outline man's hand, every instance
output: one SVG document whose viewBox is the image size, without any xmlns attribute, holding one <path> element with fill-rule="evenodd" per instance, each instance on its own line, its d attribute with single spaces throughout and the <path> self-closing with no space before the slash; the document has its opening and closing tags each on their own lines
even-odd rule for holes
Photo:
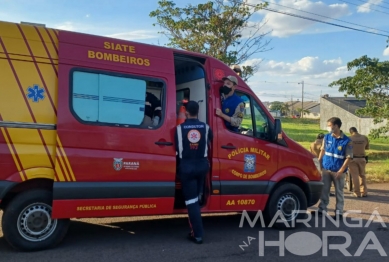
<svg viewBox="0 0 389 262">
<path fill-rule="evenodd" d="M 221 109 L 217 108 L 216 111 L 216 115 L 220 116 L 224 115 L 223 114 Z"/>
<path fill-rule="evenodd" d="M 345 171 L 340 170 L 339 171 L 335 173 L 335 178 L 337 179 L 341 177 L 344 172 Z"/>
</svg>

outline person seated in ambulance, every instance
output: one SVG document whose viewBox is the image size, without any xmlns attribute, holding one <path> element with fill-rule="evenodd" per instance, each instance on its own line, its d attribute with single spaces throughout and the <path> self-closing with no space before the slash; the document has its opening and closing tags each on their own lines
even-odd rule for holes
<svg viewBox="0 0 389 262">
<path fill-rule="evenodd" d="M 145 107 L 145 115 L 141 125 L 144 126 L 157 126 L 161 117 L 161 103 L 159 99 L 153 94 L 149 92 L 146 92 Z"/>
<path fill-rule="evenodd" d="M 236 87 L 238 83 L 237 77 L 233 76 L 228 76 L 223 78 L 224 84 L 221 89 L 222 95 L 222 109 L 216 108 L 216 115 L 222 118 L 225 123 L 227 128 L 231 131 L 239 133 L 239 128 L 242 122 L 244 116 L 245 108 L 244 102 L 241 97 L 238 96 L 235 92 Z"/>
</svg>

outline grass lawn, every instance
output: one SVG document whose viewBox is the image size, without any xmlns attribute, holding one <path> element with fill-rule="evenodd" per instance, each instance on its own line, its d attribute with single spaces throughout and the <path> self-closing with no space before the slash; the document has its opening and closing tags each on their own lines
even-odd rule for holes
<svg viewBox="0 0 389 262">
<path fill-rule="evenodd" d="M 366 151 L 369 157 L 369 162 L 366 167 L 367 178 L 369 182 L 389 182 L 389 138 L 382 138 L 378 139 L 370 140 L 370 150 Z M 292 139 L 300 144 L 308 150 L 310 147 L 310 143 L 314 142 L 318 133 L 326 133 L 326 130 L 321 130 L 319 122 L 321 120 L 307 119 L 301 119 L 281 118 L 282 126 L 285 133 Z M 248 128 L 252 126 L 249 119 L 244 119 L 241 126 Z M 342 130 L 348 135 L 349 135 L 348 130 Z M 256 126 L 260 126 L 259 120 Z"/>
<path fill-rule="evenodd" d="M 381 138 L 379 139 L 370 140 L 370 150 L 366 151 L 369 157 L 369 162 L 366 167 L 367 178 L 369 182 L 389 182 L 389 139 Z M 310 144 L 311 142 L 315 141 L 316 137 L 318 133 L 324 133 L 328 132 L 320 129 L 319 120 L 307 119 L 299 119 L 281 118 L 282 126 L 285 133 L 292 139 L 299 143 L 304 147 L 309 150 Z M 348 135 L 349 135 L 348 130 L 342 130 Z"/>
</svg>

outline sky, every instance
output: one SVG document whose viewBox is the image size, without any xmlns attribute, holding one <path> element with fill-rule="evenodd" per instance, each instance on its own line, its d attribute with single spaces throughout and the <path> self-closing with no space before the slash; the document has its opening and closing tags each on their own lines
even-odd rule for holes
<svg viewBox="0 0 389 262">
<path fill-rule="evenodd" d="M 330 83 L 344 77 L 352 76 L 353 72 L 347 70 L 347 63 L 364 55 L 384 61 L 389 59 L 389 49 L 386 42 L 389 35 L 389 0 L 327 0 L 323 1 L 307 0 L 284 0 L 278 1 L 270 0 L 268 7 L 273 10 L 311 18 L 322 21 L 385 35 L 385 36 L 362 32 L 265 10 L 261 10 L 252 16 L 250 23 L 262 26 L 261 32 L 266 33 L 262 42 L 270 41 L 266 48 L 271 49 L 255 54 L 241 65 L 250 65 L 260 62 L 259 70 L 247 82 L 262 101 L 288 101 L 292 100 L 319 101 L 320 95 L 343 96 L 336 87 L 327 87 Z M 169 41 L 164 35 L 157 33 L 163 30 L 158 26 L 154 26 L 156 19 L 149 16 L 150 12 L 158 8 L 157 1 L 146 0 L 142 1 L 124 0 L 96 0 L 92 1 L 80 0 L 0 0 L 0 20 L 12 22 L 30 22 L 44 24 L 48 27 L 116 38 L 157 45 L 165 45 Z M 203 3 L 209 0 L 174 0 L 178 7 Z M 247 0 L 249 4 L 264 3 L 259 0 Z M 302 88 L 304 83 L 304 93 Z"/>
</svg>

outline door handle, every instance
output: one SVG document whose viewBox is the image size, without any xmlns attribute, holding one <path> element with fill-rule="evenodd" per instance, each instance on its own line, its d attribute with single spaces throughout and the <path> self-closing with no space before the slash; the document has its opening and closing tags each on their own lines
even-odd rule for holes
<svg viewBox="0 0 389 262">
<path fill-rule="evenodd" d="M 160 145 L 165 145 L 170 146 L 174 144 L 172 142 L 168 142 L 158 141 L 156 142 L 155 143 L 155 144 Z"/>
<path fill-rule="evenodd" d="M 225 149 L 236 149 L 236 147 L 234 146 L 222 145 L 221 147 Z"/>
</svg>

